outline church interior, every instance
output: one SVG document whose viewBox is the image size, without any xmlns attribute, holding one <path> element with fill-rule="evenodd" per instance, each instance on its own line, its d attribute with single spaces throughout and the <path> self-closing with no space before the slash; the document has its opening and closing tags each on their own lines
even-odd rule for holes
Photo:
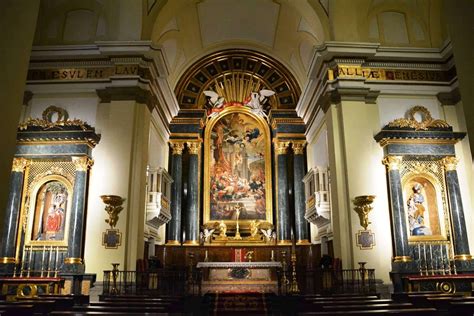
<svg viewBox="0 0 474 316">
<path fill-rule="evenodd" d="M 287 315 L 378 314 L 473 315 L 474 263 L 470 248 L 474 247 L 474 150 L 474 95 L 473 62 L 474 2 L 467 0 L 5 0 L 0 3 L 0 99 L 2 103 L 0 167 L 0 315 L 145 315 L 163 313 L 190 315 L 225 314 Z"/>
</svg>

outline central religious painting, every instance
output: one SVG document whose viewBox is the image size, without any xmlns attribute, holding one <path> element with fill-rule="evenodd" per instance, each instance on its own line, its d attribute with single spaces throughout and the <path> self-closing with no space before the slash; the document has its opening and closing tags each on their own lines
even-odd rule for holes
<svg viewBox="0 0 474 316">
<path fill-rule="evenodd" d="M 251 111 L 246 107 L 237 104 L 226 108 L 217 116 L 211 118 L 206 126 L 205 139 L 205 177 L 204 222 L 223 221 L 228 223 L 258 221 L 272 222 L 271 175 L 271 154 L 269 128 L 265 120 Z"/>
</svg>

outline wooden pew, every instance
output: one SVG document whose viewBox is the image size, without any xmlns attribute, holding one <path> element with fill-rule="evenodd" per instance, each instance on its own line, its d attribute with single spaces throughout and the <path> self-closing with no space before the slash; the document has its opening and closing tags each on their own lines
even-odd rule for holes
<svg viewBox="0 0 474 316">
<path fill-rule="evenodd" d="M 162 315 L 164 316 L 168 316 L 171 314 L 167 313 L 154 313 L 156 312 L 150 313 L 145 312 L 141 313 L 131 313 L 125 312 L 127 313 L 111 312 L 87 312 L 67 311 L 57 311 L 50 313 L 50 315 L 61 316 L 83 316 L 98 315 L 129 316 L 158 316 Z"/>
<path fill-rule="evenodd" d="M 20 315 L 25 316 L 35 315 L 34 314 L 34 306 L 31 304 L 23 304 L 25 303 L 20 304 L 16 304 L 9 302 L 0 302 L 0 310 L 4 311 L 5 312 L 1 315 L 11 316 L 9 315 L 16 316 Z"/>
<path fill-rule="evenodd" d="M 449 313 L 453 315 L 460 316 L 468 315 L 470 316 L 474 315 L 474 301 L 465 301 L 461 302 L 451 302 L 449 308 Z"/>
<path fill-rule="evenodd" d="M 355 315 L 359 316 L 370 315 L 388 315 L 386 314 L 395 315 L 439 315 L 435 308 L 408 308 L 406 309 L 392 309 L 368 310 L 346 311 L 331 311 L 315 312 L 311 312 L 299 313 L 298 315 L 328 316 L 337 315 Z"/>
<path fill-rule="evenodd" d="M 322 309 L 328 311 L 346 311 L 367 310 L 378 310 L 382 309 L 386 310 L 391 309 L 404 309 L 413 307 L 412 303 L 390 303 L 388 304 L 357 304 L 349 305 L 345 304 L 333 305 L 322 305 Z"/>
</svg>

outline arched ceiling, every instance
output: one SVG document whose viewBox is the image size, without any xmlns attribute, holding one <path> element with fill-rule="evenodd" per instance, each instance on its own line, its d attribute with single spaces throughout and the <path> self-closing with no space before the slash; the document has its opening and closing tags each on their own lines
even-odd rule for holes
<svg viewBox="0 0 474 316">
<path fill-rule="evenodd" d="M 152 41 L 163 49 L 169 68 L 169 82 L 174 87 L 186 69 L 196 61 L 208 54 L 228 48 L 240 48 L 256 50 L 268 55 L 285 65 L 295 77 L 301 88 L 306 83 L 306 75 L 310 65 L 314 46 L 323 43 L 328 37 L 327 18 L 321 5 L 317 4 L 321 12 L 319 16 L 309 1 L 271 0 L 174 0 L 167 2 L 162 6 L 150 35 Z"/>
<path fill-rule="evenodd" d="M 192 66 L 182 75 L 175 89 L 176 96 L 181 109 L 202 108 L 206 102 L 206 98 L 202 91 L 208 90 L 217 91 L 216 84 L 222 85 L 229 84 L 225 89 L 230 93 L 225 102 L 237 102 L 241 103 L 250 96 L 250 92 L 257 92 L 263 89 L 275 91 L 275 95 L 270 98 L 270 106 L 275 109 L 295 109 L 300 95 L 300 89 L 295 79 L 284 66 L 265 55 L 255 51 L 230 49 L 207 55 Z"/>
</svg>

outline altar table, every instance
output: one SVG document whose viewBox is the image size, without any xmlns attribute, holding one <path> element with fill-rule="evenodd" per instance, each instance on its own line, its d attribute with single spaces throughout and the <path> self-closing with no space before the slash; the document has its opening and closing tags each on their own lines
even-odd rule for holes
<svg viewBox="0 0 474 316">
<path fill-rule="evenodd" d="M 199 262 L 196 267 L 201 270 L 202 275 L 201 284 L 201 289 L 202 293 L 215 292 L 268 292 L 279 293 L 279 277 L 282 266 L 280 262 L 268 261 L 270 262 Z"/>
</svg>

